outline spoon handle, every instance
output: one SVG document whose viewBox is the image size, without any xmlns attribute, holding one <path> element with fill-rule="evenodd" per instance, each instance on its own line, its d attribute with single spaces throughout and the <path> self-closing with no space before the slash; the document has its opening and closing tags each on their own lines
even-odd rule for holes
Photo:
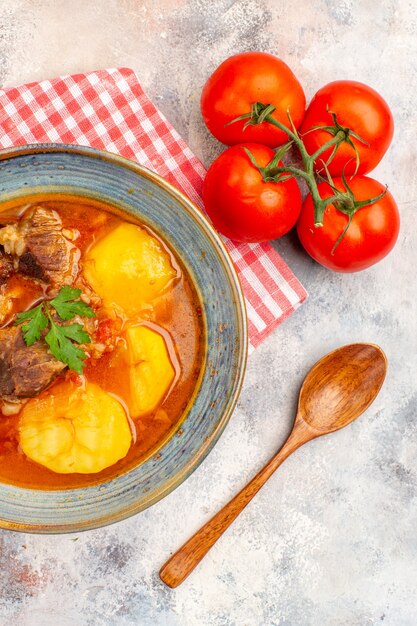
<svg viewBox="0 0 417 626">
<path fill-rule="evenodd" d="M 292 432 L 283 446 L 245 487 L 227 504 L 203 526 L 164 564 L 159 573 L 161 580 L 171 588 L 177 587 L 193 570 L 214 544 L 232 523 L 274 472 L 289 455 L 302 445 L 316 436 L 303 420 L 296 419 Z"/>
</svg>

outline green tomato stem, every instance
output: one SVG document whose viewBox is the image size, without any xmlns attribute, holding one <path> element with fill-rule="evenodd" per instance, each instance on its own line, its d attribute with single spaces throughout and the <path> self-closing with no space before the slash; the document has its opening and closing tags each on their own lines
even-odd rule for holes
<svg viewBox="0 0 417 626">
<path fill-rule="evenodd" d="M 238 121 L 247 120 L 243 129 L 249 126 L 266 122 L 280 129 L 290 138 L 289 142 L 276 151 L 274 158 L 264 167 L 259 166 L 248 148 L 244 149 L 251 162 L 259 171 L 264 182 L 272 181 L 278 183 L 292 176 L 302 178 L 308 186 L 314 206 L 314 227 L 322 227 L 324 215 L 327 206 L 334 204 L 336 208 L 348 216 L 348 221 L 343 231 L 337 240 L 332 250 L 333 254 L 345 235 L 352 221 L 355 212 L 361 208 L 378 201 L 384 196 L 387 190 L 375 197 L 362 201 L 356 200 L 342 171 L 342 177 L 346 192 L 341 192 L 334 185 L 328 167 L 336 152 L 339 145 L 344 142 L 348 143 L 354 150 L 356 154 L 356 173 L 359 163 L 359 157 L 357 149 L 350 138 L 350 134 L 363 143 L 367 143 L 351 129 L 342 127 L 337 120 L 336 114 L 332 112 L 333 126 L 326 126 L 318 127 L 332 135 L 330 139 L 316 150 L 312 155 L 308 154 L 307 150 L 292 121 L 289 111 L 287 113 L 291 128 L 276 120 L 272 115 L 275 110 L 274 105 L 270 104 L 265 105 L 261 102 L 253 102 L 251 111 L 232 120 L 229 125 Z M 314 170 L 314 164 L 320 156 L 330 148 L 332 151 L 326 162 L 322 159 L 323 167 L 327 175 L 327 182 L 333 190 L 333 195 L 326 198 L 321 198 Z M 293 142 L 296 145 L 302 160 L 304 169 L 288 165 L 279 166 L 278 164 Z"/>
<path fill-rule="evenodd" d="M 342 131 L 338 131 L 334 137 L 324 144 L 314 153 L 309 157 L 314 163 L 320 155 L 326 151 L 330 148 L 336 145 L 336 146 L 343 142 L 345 138 L 345 133 Z"/>
<path fill-rule="evenodd" d="M 338 133 L 316 151 L 313 155 L 309 155 L 302 140 L 296 132 L 294 132 L 270 115 L 267 115 L 265 120 L 285 132 L 291 139 L 297 147 L 303 162 L 304 170 L 290 166 L 284 166 L 277 169 L 277 173 L 290 173 L 305 180 L 311 194 L 314 205 L 315 211 L 314 223 L 315 227 L 323 227 L 323 218 L 326 207 L 337 199 L 335 195 L 325 199 L 322 199 L 319 192 L 317 182 L 314 173 L 314 163 L 318 156 L 330 148 L 341 143 L 344 139 L 345 135 L 342 131 L 338 131 Z"/>
</svg>

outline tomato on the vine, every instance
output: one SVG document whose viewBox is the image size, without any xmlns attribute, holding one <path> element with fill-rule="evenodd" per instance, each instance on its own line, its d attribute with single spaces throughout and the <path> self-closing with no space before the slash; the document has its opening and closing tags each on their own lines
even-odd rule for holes
<svg viewBox="0 0 417 626">
<path fill-rule="evenodd" d="M 206 211 L 217 229 L 232 240 L 244 242 L 257 242 L 275 239 L 285 234 L 295 225 L 301 209 L 302 197 L 296 180 L 292 178 L 279 182 L 264 182 L 261 173 L 252 163 L 244 148 L 248 149 L 260 167 L 264 167 L 273 159 L 275 152 L 270 148 L 262 145 L 249 143 L 231 147 L 223 152 L 211 165 L 204 180 L 203 197 Z"/>
<path fill-rule="evenodd" d="M 351 134 L 350 139 L 356 148 L 359 158 L 357 173 L 366 174 L 376 167 L 389 147 L 393 135 L 394 125 L 392 114 L 386 101 L 372 88 L 359 82 L 344 80 L 340 80 L 327 84 L 316 93 L 307 109 L 304 119 L 299 130 L 308 153 L 312 155 L 331 138 L 331 134 L 323 130 L 311 130 L 317 126 L 333 126 L 332 112 L 336 115 L 338 125 L 351 130 L 361 138 L 360 140 Z M 356 156 L 354 148 L 344 141 L 338 147 L 334 157 L 328 165 L 329 172 L 333 175 L 340 176 L 343 172 L 347 175 L 354 174 L 356 167 Z M 323 164 L 331 155 L 333 150 L 329 149 L 322 153 L 316 163 L 316 169 L 323 169 Z"/>
<path fill-rule="evenodd" d="M 243 130 L 246 120 L 241 120 L 231 124 L 233 120 L 242 115 L 250 113 L 252 104 L 259 102 L 276 106 L 271 116 L 290 128 L 289 113 L 296 129 L 300 125 L 304 115 L 306 102 L 303 88 L 288 66 L 278 58 L 268 53 L 256 52 L 247 52 L 232 56 L 223 62 L 208 79 L 203 89 L 201 97 L 201 109 L 204 120 L 209 130 L 218 140 L 227 145 L 232 145 L 245 142 L 253 142 L 275 147 L 288 141 L 288 136 L 284 131 L 266 122 L 256 125 L 250 125 Z"/>
<path fill-rule="evenodd" d="M 358 209 L 353 215 L 352 220 L 341 240 L 337 243 L 349 221 L 349 215 L 340 211 L 333 203 L 327 206 L 324 213 L 323 227 L 314 227 L 314 206 L 310 193 L 305 199 L 297 226 L 297 230 L 301 243 L 310 256 L 325 267 L 338 272 L 356 272 L 372 266 L 386 256 L 394 246 L 398 236 L 400 223 L 398 208 L 392 195 L 387 191 L 383 197 L 371 204 Z M 381 183 L 369 177 L 360 175 L 351 179 L 348 184 L 354 195 L 356 201 L 362 201 L 379 196 L 385 189 Z M 318 187 L 321 198 L 326 198 L 335 194 L 328 182 L 322 182 Z M 346 188 L 342 178 L 334 178 L 333 183 L 336 188 L 344 192 Z"/>
</svg>

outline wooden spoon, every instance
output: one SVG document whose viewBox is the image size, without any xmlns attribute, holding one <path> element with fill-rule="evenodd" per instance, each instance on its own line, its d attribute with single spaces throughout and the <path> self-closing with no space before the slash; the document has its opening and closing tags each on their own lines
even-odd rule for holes
<svg viewBox="0 0 417 626">
<path fill-rule="evenodd" d="M 326 355 L 314 365 L 305 379 L 300 392 L 298 408 L 293 428 L 285 444 L 257 475 L 226 505 L 208 522 L 187 541 L 162 567 L 159 574 L 162 581 L 171 588 L 177 587 L 191 572 L 284 460 L 299 447 L 311 440 L 344 427 L 361 415 L 375 399 L 384 381 L 387 368 L 387 361 L 384 353 L 378 346 L 367 344 L 351 344 L 338 349 Z"/>
</svg>

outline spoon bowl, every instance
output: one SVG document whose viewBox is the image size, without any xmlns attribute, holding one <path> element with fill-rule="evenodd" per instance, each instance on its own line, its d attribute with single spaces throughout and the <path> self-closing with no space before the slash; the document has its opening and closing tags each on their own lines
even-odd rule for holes
<svg viewBox="0 0 417 626">
<path fill-rule="evenodd" d="M 302 418 L 308 425 L 323 434 L 335 431 L 349 424 L 362 414 L 370 405 L 378 393 L 384 381 L 387 369 L 387 360 L 383 351 L 377 345 L 357 343 L 345 346 L 328 354 L 315 364 L 307 375 L 301 388 L 298 409 L 298 418 Z"/>
</svg>

